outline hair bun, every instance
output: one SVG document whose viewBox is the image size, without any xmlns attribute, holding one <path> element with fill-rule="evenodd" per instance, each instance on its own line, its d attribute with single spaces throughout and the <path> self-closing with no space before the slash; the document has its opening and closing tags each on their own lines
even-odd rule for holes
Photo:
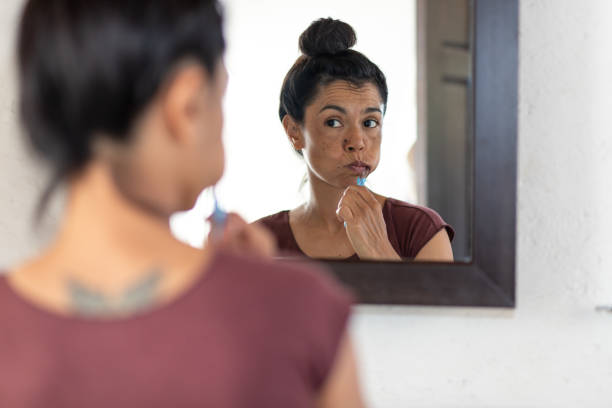
<svg viewBox="0 0 612 408">
<path fill-rule="evenodd" d="M 335 20 L 331 18 L 322 18 L 313 22 L 301 35 L 299 39 L 299 47 L 302 53 L 308 56 L 313 57 L 324 54 L 334 55 L 347 50 L 354 46 L 356 42 L 356 33 L 350 25 L 339 20 Z"/>
</svg>

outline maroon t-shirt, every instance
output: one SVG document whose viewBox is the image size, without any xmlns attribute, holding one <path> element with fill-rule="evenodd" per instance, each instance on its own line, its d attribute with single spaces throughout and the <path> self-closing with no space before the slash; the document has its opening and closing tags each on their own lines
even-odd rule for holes
<svg viewBox="0 0 612 408">
<path fill-rule="evenodd" d="M 446 229 L 451 242 L 454 236 L 454 231 L 451 226 L 446 223 L 437 212 L 426 207 L 411 204 L 387 197 L 382 209 L 383 216 L 386 226 L 388 238 L 395 251 L 404 259 L 413 259 L 424 246 L 442 229 Z M 281 212 L 268 216 L 256 221 L 269 229 L 276 237 L 280 251 L 286 255 L 305 255 L 299 246 L 291 229 L 289 219 L 289 211 L 281 211 Z M 345 260 L 359 260 L 358 256 L 355 254 Z"/>
<path fill-rule="evenodd" d="M 13 408 L 154 407 L 312 407 L 316 396 L 329 373 L 350 312 L 351 297 L 331 279 L 308 267 L 241 258 L 219 253 L 200 279 L 188 292 L 169 304 L 138 316 L 114 320 L 102 320 L 61 316 L 41 309 L 22 298 L 9 287 L 6 277 L 0 276 L 0 406 Z"/>
</svg>

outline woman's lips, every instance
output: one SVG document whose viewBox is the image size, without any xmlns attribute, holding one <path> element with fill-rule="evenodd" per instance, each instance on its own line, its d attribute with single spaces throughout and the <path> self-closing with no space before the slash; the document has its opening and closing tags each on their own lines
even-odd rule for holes
<svg viewBox="0 0 612 408">
<path fill-rule="evenodd" d="M 368 174 L 370 170 L 370 166 L 363 162 L 361 162 L 357 161 L 357 162 L 350 163 L 350 164 L 346 166 L 358 175 L 363 176 L 367 175 Z"/>
</svg>

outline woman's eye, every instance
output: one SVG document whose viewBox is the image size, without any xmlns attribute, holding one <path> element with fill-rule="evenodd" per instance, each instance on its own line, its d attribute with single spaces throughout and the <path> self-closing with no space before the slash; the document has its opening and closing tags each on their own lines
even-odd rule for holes
<svg viewBox="0 0 612 408">
<path fill-rule="evenodd" d="M 364 121 L 364 126 L 370 128 L 374 128 L 378 126 L 378 122 L 375 120 L 371 119 Z"/>
<path fill-rule="evenodd" d="M 326 121 L 326 125 L 330 127 L 336 128 L 341 126 L 341 124 L 339 120 L 335 119 L 330 119 Z"/>
</svg>

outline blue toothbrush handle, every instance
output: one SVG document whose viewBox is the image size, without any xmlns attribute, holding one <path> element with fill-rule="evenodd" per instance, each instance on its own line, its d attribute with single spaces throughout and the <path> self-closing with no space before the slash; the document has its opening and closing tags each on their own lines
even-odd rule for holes
<svg viewBox="0 0 612 408">
<path fill-rule="evenodd" d="M 216 225 L 223 225 L 225 222 L 227 218 L 227 213 L 219 208 L 216 204 L 215 207 L 213 214 L 213 217 L 212 217 Z"/>
<path fill-rule="evenodd" d="M 212 192 L 214 203 L 214 208 L 212 216 L 212 218 L 215 224 L 219 226 L 223 226 L 227 218 L 228 214 L 223 210 L 221 208 L 217 199 L 215 188 L 215 187 L 212 188 Z"/>
</svg>

